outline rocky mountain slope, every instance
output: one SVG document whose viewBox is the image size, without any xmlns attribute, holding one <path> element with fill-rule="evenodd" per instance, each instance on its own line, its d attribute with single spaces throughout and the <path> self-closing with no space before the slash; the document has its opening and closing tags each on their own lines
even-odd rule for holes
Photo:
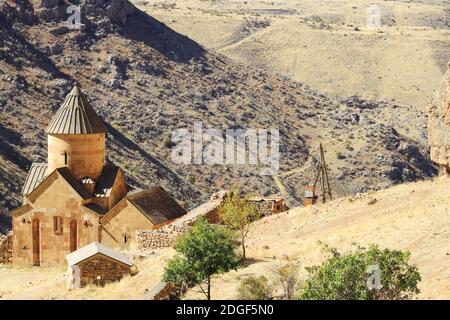
<svg viewBox="0 0 450 320">
<path fill-rule="evenodd" d="M 429 143 L 431 147 L 431 159 L 440 165 L 447 174 L 450 174 L 450 62 L 449 60 L 447 73 L 442 81 L 440 89 L 434 95 L 428 106 L 429 118 Z"/>
<path fill-rule="evenodd" d="M 160 184 L 190 208 L 216 189 L 227 188 L 238 181 L 247 192 L 269 194 L 285 189 L 292 204 L 301 200 L 302 186 L 313 179 L 318 143 L 323 141 L 335 190 L 341 193 L 351 193 L 434 176 L 436 169 L 427 157 L 426 116 L 414 108 L 381 102 L 365 101 L 358 98 L 332 99 L 298 82 L 234 62 L 177 33 L 124 0 L 77 1 L 81 8 L 82 25 L 80 30 L 68 29 L 66 9 L 70 0 L 8 0 L 0 4 L 0 210 L 4 214 L 20 204 L 20 190 L 29 166 L 33 161 L 46 161 L 46 138 L 43 130 L 74 82 L 78 82 L 96 110 L 108 124 L 108 160 L 124 168 L 130 184 L 139 187 Z M 178 128 L 192 129 L 194 122 L 222 130 L 229 128 L 280 129 L 280 173 L 275 176 L 261 176 L 257 166 L 249 165 L 176 165 L 171 160 L 171 133 Z"/>
</svg>

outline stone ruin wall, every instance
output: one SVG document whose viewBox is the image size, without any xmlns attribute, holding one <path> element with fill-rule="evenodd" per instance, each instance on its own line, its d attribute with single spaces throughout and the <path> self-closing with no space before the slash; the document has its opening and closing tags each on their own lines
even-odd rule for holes
<svg viewBox="0 0 450 320">
<path fill-rule="evenodd" d="M 165 248 L 173 246 L 178 238 L 180 236 L 187 232 L 195 222 L 198 216 L 196 216 L 191 219 L 186 220 L 176 224 L 174 222 L 155 230 L 136 230 L 136 243 L 139 250 L 144 251 L 148 250 Z M 209 223 L 218 223 L 218 219 L 217 208 L 214 208 L 213 210 L 204 214 L 203 215 Z"/>
<path fill-rule="evenodd" d="M 0 264 L 7 264 L 12 263 L 12 235 L 11 233 L 7 235 L 0 235 Z"/>
<path fill-rule="evenodd" d="M 206 203 L 204 208 L 196 212 L 192 211 L 193 214 L 188 213 L 188 214 L 156 230 L 136 230 L 136 244 L 138 249 L 144 252 L 150 250 L 165 248 L 173 246 L 178 238 L 180 236 L 189 230 L 199 216 L 203 216 L 209 223 L 215 224 L 219 223 L 218 208 L 224 200 L 226 192 L 219 192 L 212 195 L 210 202 Z"/>
<path fill-rule="evenodd" d="M 155 230 L 136 230 L 136 240 L 137 246 L 139 250 L 144 251 L 151 249 L 159 249 L 173 246 L 180 235 L 181 235 L 188 230 L 190 226 L 180 227 L 172 226 L 174 225 L 170 224 L 159 229 Z"/>
</svg>

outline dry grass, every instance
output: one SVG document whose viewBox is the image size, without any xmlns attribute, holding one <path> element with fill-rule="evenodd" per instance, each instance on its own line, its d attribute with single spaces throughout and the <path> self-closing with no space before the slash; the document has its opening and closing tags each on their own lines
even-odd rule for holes
<svg viewBox="0 0 450 320">
<path fill-rule="evenodd" d="M 353 249 L 353 242 L 363 245 L 375 243 L 385 247 L 411 251 L 413 261 L 418 267 L 422 276 L 420 299 L 450 299 L 450 205 L 448 197 L 450 190 L 450 178 L 442 177 L 435 180 L 401 185 L 377 192 L 371 192 L 353 197 L 341 198 L 327 204 L 304 208 L 296 208 L 288 212 L 260 220 L 253 225 L 249 235 L 247 252 L 252 261 L 244 268 L 226 274 L 214 279 L 212 293 L 214 299 L 231 299 L 237 297 L 237 289 L 240 279 L 250 275 L 267 275 L 277 267 L 288 262 L 298 262 L 302 267 L 318 264 L 325 258 L 317 242 L 323 241 L 343 252 Z M 24 269 L 6 268 L 0 269 L 0 295 L 5 299 L 144 299 L 145 289 L 150 289 L 160 280 L 166 260 L 173 255 L 173 249 L 165 249 L 150 257 L 136 260 L 140 273 L 133 277 L 127 277 L 118 283 L 110 284 L 103 288 L 90 287 L 78 290 L 67 291 L 62 271 L 43 269 Z M 203 299 L 200 294 L 190 292 L 187 297 L 191 299 Z M 374 198 L 378 199 L 375 204 L 369 205 L 369 201 Z M 301 273 L 302 277 L 306 275 L 303 267 Z"/>
</svg>

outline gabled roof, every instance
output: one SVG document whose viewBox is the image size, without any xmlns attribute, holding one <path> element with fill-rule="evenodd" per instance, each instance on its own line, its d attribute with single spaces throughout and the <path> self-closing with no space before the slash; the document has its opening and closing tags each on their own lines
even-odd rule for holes
<svg viewBox="0 0 450 320">
<path fill-rule="evenodd" d="M 150 189 L 133 193 L 127 197 L 128 201 L 134 206 L 154 224 L 160 224 L 170 220 L 176 219 L 186 214 L 186 210 L 179 205 L 162 187 L 155 187 Z"/>
<path fill-rule="evenodd" d="M 55 170 L 47 176 L 45 178 L 34 190 L 27 195 L 27 197 L 32 203 L 36 200 L 42 192 L 46 190 L 58 177 L 62 177 L 77 194 L 83 199 L 89 199 L 94 197 L 88 190 L 86 190 L 83 186 L 79 180 L 78 180 L 72 175 L 67 167 L 63 167 Z"/>
<path fill-rule="evenodd" d="M 60 174 L 83 199 L 89 199 L 93 197 L 93 196 L 88 190 L 84 188 L 82 184 L 79 180 L 75 178 L 67 167 L 62 167 L 55 170 L 56 171 Z"/>
<path fill-rule="evenodd" d="M 29 171 L 24 184 L 21 194 L 25 196 L 26 195 L 30 194 L 39 184 L 41 182 L 45 179 L 46 175 L 47 168 L 47 164 L 43 163 L 33 163 Z"/>
<path fill-rule="evenodd" d="M 101 119 L 90 105 L 85 97 L 77 85 L 76 84 L 67 96 L 64 102 L 50 122 L 46 130 L 46 133 L 51 134 L 86 134 L 105 133 L 106 129 Z"/>
<path fill-rule="evenodd" d="M 133 265 L 127 257 L 119 252 L 116 251 L 97 242 L 93 242 L 88 245 L 81 248 L 71 253 L 66 256 L 66 260 L 68 261 L 68 266 L 70 267 L 77 264 L 97 254 L 100 254 L 122 263 L 131 267 Z"/>
<path fill-rule="evenodd" d="M 120 168 L 115 166 L 104 166 L 102 170 L 101 174 L 95 187 L 94 195 L 97 197 L 109 197 L 115 181 L 118 174 L 120 170 Z"/>
</svg>

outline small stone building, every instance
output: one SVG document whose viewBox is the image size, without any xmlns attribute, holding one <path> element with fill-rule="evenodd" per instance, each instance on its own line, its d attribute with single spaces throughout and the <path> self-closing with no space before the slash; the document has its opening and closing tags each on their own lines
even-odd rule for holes
<svg viewBox="0 0 450 320">
<path fill-rule="evenodd" d="M 251 197 L 247 199 L 250 202 L 254 205 L 255 205 L 262 215 L 263 216 L 268 216 L 270 215 L 275 214 L 286 211 L 290 208 L 286 207 L 285 201 L 283 198 L 274 196 L 275 197 Z"/>
<path fill-rule="evenodd" d="M 22 191 L 23 205 L 12 212 L 13 246 L 13 263 L 17 265 L 46 266 L 66 266 L 66 255 L 93 242 L 104 243 L 113 248 L 121 248 L 130 244 L 134 239 L 135 230 L 155 229 L 185 214 L 185 210 L 160 187 L 156 187 L 132 194 L 120 167 L 105 164 L 105 150 L 106 128 L 79 88 L 75 86 L 51 121 L 46 131 L 48 138 L 48 163 L 32 163 Z"/>
<path fill-rule="evenodd" d="M 73 252 L 66 256 L 69 268 L 71 268 L 75 277 L 79 276 L 79 285 L 83 287 L 89 284 L 103 286 L 108 283 L 118 281 L 123 278 L 123 276 L 130 274 L 133 265 L 127 257 L 122 254 L 96 242 L 94 242 L 86 246 Z"/>
</svg>

